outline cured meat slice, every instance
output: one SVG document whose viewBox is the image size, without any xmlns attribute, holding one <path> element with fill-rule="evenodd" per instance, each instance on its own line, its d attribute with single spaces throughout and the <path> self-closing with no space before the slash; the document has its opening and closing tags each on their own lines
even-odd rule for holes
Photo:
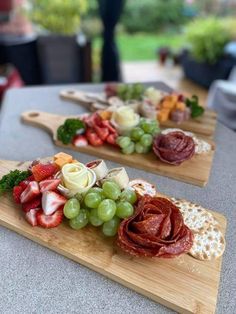
<svg viewBox="0 0 236 314">
<path fill-rule="evenodd" d="M 167 134 L 161 134 L 157 136 L 154 140 L 153 145 L 153 150 L 157 157 L 164 162 L 169 163 L 175 165 L 180 165 L 184 161 L 190 159 L 194 155 L 195 151 L 195 144 L 192 137 L 188 136 L 180 131 L 174 131 L 176 132 L 171 132 Z"/>
<path fill-rule="evenodd" d="M 135 210 L 135 214 L 131 217 L 122 221 L 119 227 L 117 244 L 126 252 L 134 256 L 151 257 L 158 257 L 171 258 L 187 252 L 191 249 L 193 242 L 193 233 L 184 223 L 182 215 L 180 211 L 172 202 L 167 199 L 159 197 L 153 197 L 146 195 L 138 200 Z"/>
</svg>

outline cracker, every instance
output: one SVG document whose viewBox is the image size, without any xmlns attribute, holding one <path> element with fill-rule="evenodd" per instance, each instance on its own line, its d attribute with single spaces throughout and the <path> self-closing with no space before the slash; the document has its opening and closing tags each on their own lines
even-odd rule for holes
<svg viewBox="0 0 236 314">
<path fill-rule="evenodd" d="M 202 232 L 206 230 L 209 226 L 215 220 L 212 214 L 201 206 L 190 202 L 189 201 L 172 198 L 171 199 L 171 200 L 180 210 L 183 216 L 184 222 L 194 233 Z"/>
<path fill-rule="evenodd" d="M 129 186 L 135 190 L 138 195 L 142 196 L 146 194 L 147 194 L 154 197 L 157 193 L 155 186 L 151 183 L 142 179 L 135 179 L 129 182 Z"/>
<path fill-rule="evenodd" d="M 223 235 L 218 226 L 213 226 L 215 225 L 210 224 L 208 228 L 203 232 L 201 232 L 194 234 L 194 240 L 193 245 L 189 252 L 190 255 L 197 259 L 202 260 L 209 260 L 219 258 L 223 253 L 225 249 L 225 240 Z"/>
</svg>

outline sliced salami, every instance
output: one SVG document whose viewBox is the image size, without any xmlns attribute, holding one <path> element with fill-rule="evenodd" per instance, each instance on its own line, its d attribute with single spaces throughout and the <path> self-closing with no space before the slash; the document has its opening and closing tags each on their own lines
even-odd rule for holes
<svg viewBox="0 0 236 314">
<path fill-rule="evenodd" d="M 157 136 L 154 140 L 153 145 L 153 150 L 157 157 L 164 162 L 175 165 L 180 165 L 184 161 L 190 159 L 194 155 L 195 151 L 195 144 L 192 137 L 185 135 L 183 132 L 177 131 L 173 132 L 166 134 L 161 134 Z"/>
<path fill-rule="evenodd" d="M 182 215 L 178 208 L 170 201 L 164 198 L 145 195 L 139 199 L 136 209 L 135 215 L 121 222 L 118 232 L 118 238 L 117 243 L 124 251 L 134 256 L 149 257 L 156 257 L 171 258 L 187 252 L 191 249 L 193 242 L 193 233 L 184 223 Z"/>
</svg>

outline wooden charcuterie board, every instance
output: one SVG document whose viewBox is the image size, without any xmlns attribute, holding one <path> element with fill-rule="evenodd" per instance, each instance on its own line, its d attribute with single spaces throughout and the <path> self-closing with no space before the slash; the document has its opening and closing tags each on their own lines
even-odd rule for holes
<svg viewBox="0 0 236 314">
<path fill-rule="evenodd" d="M 214 137 L 217 121 L 217 116 L 216 112 L 212 111 L 213 110 L 206 109 L 204 113 L 201 117 L 196 118 L 192 118 L 179 124 L 176 123 L 170 120 L 163 122 L 160 126 L 164 128 L 180 128 L 186 131 L 189 131 L 198 134 L 202 136 L 206 136 L 212 138 Z M 92 107 L 92 103 L 86 97 L 86 93 L 81 91 L 71 90 L 63 90 L 60 92 L 60 96 L 62 99 L 72 101 L 86 107 L 90 112 Z M 88 93 L 92 95 L 90 96 L 94 95 L 92 93 Z"/>
<path fill-rule="evenodd" d="M 208 261 L 199 261 L 186 254 L 176 258 L 170 259 L 161 259 L 137 258 L 131 257 L 122 252 L 116 247 L 114 239 L 104 237 L 97 228 L 89 227 L 76 231 L 72 229 L 64 221 L 59 227 L 50 229 L 45 229 L 38 227 L 33 227 L 27 223 L 22 215 L 22 212 L 13 201 L 10 195 L 2 195 L 0 198 L 1 203 L 0 210 L 0 225 L 10 229 L 29 239 L 79 263 L 129 288 L 134 290 L 143 295 L 176 311 L 183 313 L 214 313 L 216 308 L 217 298 L 222 261 L 222 257 L 216 260 Z M 26 162 L 8 161 L 0 161 L 0 178 L 11 170 L 16 169 L 25 169 L 30 164 Z M 224 216 L 215 212 L 211 212 L 219 221 L 223 234 L 225 234 L 226 226 L 226 220 Z"/>
<path fill-rule="evenodd" d="M 69 116 L 65 116 L 37 111 L 31 111 L 22 113 L 22 119 L 25 123 L 42 128 L 50 132 L 56 145 L 65 148 L 69 148 L 79 152 L 90 154 L 101 158 L 111 160 L 115 162 L 157 174 L 169 177 L 192 184 L 199 186 L 205 186 L 209 179 L 214 153 L 214 145 L 212 141 L 208 139 L 208 141 L 213 145 L 213 149 L 207 154 L 196 155 L 191 158 L 191 160 L 186 161 L 179 166 L 175 166 L 164 163 L 157 159 L 157 157 L 151 152 L 147 154 L 138 154 L 126 155 L 122 154 L 118 148 L 113 147 L 110 145 L 104 145 L 100 147 L 94 147 L 90 145 L 83 147 L 77 147 L 71 144 L 69 145 L 65 145 L 57 140 L 57 129 Z"/>
</svg>

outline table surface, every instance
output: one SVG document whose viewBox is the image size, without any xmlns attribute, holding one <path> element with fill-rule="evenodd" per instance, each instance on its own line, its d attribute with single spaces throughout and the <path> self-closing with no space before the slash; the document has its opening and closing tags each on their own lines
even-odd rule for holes
<svg viewBox="0 0 236 314">
<path fill-rule="evenodd" d="M 106 313 L 172 313 L 172 311 L 102 276 L 19 235 L 0 226 L 0 313 L 9 314 L 19 313 L 23 314 L 42 313 Z M 236 134 L 218 122 L 215 136 L 216 150 L 211 176 L 208 185 L 204 188 L 194 186 L 132 168 L 126 167 L 130 178 L 143 177 L 156 185 L 160 191 L 166 194 L 200 203 L 204 207 L 213 209 L 224 214 L 228 220 L 228 225 L 226 237 L 227 245 L 223 260 L 221 279 L 218 298 L 217 313 L 227 314 L 236 313 L 236 219 Z M 20 114 L 25 111 L 34 109 L 61 114 L 77 114 L 84 111 L 83 107 L 59 99 L 58 94 L 62 88 L 78 88 L 90 91 L 98 91 L 102 90 L 102 85 L 68 85 L 64 86 L 40 87 L 13 89 L 6 94 L 0 114 L 0 159 L 17 160 L 32 160 L 38 157 L 50 156 L 62 150 L 54 146 L 50 135 L 42 130 L 21 123 Z M 74 152 L 75 157 L 84 163 L 95 158 L 88 155 Z M 108 167 L 116 167 L 115 163 L 108 162 Z"/>
</svg>

